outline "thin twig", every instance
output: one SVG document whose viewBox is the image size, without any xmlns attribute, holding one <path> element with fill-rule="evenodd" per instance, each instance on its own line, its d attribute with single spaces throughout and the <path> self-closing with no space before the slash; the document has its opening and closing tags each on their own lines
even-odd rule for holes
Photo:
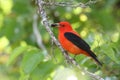
<svg viewBox="0 0 120 80">
<path fill-rule="evenodd" d="M 52 39 L 51 40 L 51 47 L 52 45 L 51 50 L 52 56 L 57 63 L 57 58 L 55 57 L 54 50 L 54 43 Z"/>
<path fill-rule="evenodd" d="M 36 38 L 38 46 L 44 51 L 44 52 L 45 57 L 48 53 L 47 52 L 47 50 L 44 45 L 42 41 L 42 38 L 40 32 L 39 33 L 37 22 L 38 16 L 39 15 L 35 14 L 33 16 L 33 32 Z"/>
<path fill-rule="evenodd" d="M 62 47 L 58 41 L 55 37 L 53 33 L 49 27 L 50 25 L 48 22 L 46 13 L 44 9 L 44 5 L 42 0 L 37 0 L 38 2 L 37 1 L 39 13 L 40 17 L 41 15 L 43 25 L 44 25 L 47 31 L 50 35 L 50 36 L 54 42 L 60 49 L 62 52 L 62 53 L 67 60 L 69 62 L 70 62 L 75 65 L 80 69 L 81 69 L 79 65 L 80 64 L 77 64 L 75 60 L 68 55 L 68 54 Z M 97 80 L 104 80 L 104 79 L 97 75 L 87 71 L 88 70 L 84 70 L 84 73 L 88 74 L 88 75 Z"/>
</svg>

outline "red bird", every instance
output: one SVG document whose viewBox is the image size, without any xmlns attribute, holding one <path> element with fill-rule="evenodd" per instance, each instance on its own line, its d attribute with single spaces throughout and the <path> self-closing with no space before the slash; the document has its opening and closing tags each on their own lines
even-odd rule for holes
<svg viewBox="0 0 120 80">
<path fill-rule="evenodd" d="M 78 33 L 73 30 L 72 27 L 69 22 L 64 22 L 66 21 L 63 22 L 55 23 L 50 26 L 54 27 L 58 27 L 59 30 L 58 39 L 64 49 L 69 52 L 75 55 L 82 54 L 92 57 L 98 64 L 102 66 L 101 62 L 97 59 L 97 57 L 91 50 L 89 45 L 80 37 Z"/>
</svg>

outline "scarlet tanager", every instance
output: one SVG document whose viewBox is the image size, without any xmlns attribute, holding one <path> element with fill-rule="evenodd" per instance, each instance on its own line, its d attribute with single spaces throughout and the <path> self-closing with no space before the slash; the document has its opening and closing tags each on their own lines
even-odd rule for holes
<svg viewBox="0 0 120 80">
<path fill-rule="evenodd" d="M 77 32 L 72 29 L 72 27 L 69 22 L 63 21 L 65 22 L 62 22 L 51 24 L 51 27 L 58 27 L 59 32 L 58 37 L 58 39 L 61 45 L 64 49 L 72 54 L 76 55 L 83 54 L 87 56 L 89 56 L 95 60 L 100 66 L 102 66 L 101 62 L 96 58 L 98 57 L 94 54 L 95 53 L 91 51 L 90 47 L 80 36 Z"/>
</svg>

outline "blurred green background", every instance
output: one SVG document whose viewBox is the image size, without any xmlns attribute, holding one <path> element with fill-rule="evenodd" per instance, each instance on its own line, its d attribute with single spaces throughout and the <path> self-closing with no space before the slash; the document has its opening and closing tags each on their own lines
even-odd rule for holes
<svg viewBox="0 0 120 80">
<path fill-rule="evenodd" d="M 42 41 L 47 50 L 48 54 L 46 56 L 46 52 L 39 48 L 36 38 L 33 31 L 33 15 L 38 12 L 37 11 L 37 7 L 34 0 L 0 0 L 0 80 L 92 80 L 87 74 L 85 75 L 81 73 L 81 70 L 78 70 L 75 66 L 71 64 L 67 64 L 66 61 L 58 48 L 58 47 L 53 44 L 52 43 L 50 36 L 47 32 L 43 25 L 41 23 L 41 18 L 39 17 L 37 21 L 39 30 L 42 37 Z M 46 11 L 49 22 L 52 23 L 62 21 L 69 21 L 73 27 L 81 36 L 91 47 L 91 48 L 96 54 L 101 62 L 105 63 L 104 64 L 102 68 L 99 68 L 92 59 L 88 58 L 85 57 L 87 56 L 81 55 L 77 56 L 76 59 L 77 62 L 82 68 L 99 75 L 105 79 L 106 80 L 120 80 L 120 1 L 118 0 L 101 0 L 94 4 L 90 4 L 89 7 L 85 8 L 79 8 L 81 7 L 75 8 L 68 7 L 52 6 L 44 6 L 44 7 Z M 73 0 L 75 1 L 69 0 L 65 0 L 64 2 L 68 2 L 76 4 L 79 2 L 87 3 L 90 0 Z M 57 38 L 58 31 L 57 29 L 53 29 L 51 28 Z M 58 2 L 63 2 L 63 0 L 53 0 L 53 1 Z M 51 2 L 52 0 L 44 0 L 47 2 Z M 73 55 L 69 55 L 72 56 L 73 58 Z"/>
</svg>

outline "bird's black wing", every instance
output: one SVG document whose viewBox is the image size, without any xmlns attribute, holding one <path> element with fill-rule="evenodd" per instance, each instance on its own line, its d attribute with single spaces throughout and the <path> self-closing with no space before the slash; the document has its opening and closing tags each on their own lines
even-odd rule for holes
<svg viewBox="0 0 120 80">
<path fill-rule="evenodd" d="M 70 32 L 66 32 L 64 35 L 66 39 L 67 39 L 75 45 L 81 49 L 87 52 L 101 67 L 102 65 L 102 63 L 98 60 L 96 55 L 90 50 L 90 46 L 81 38 L 75 34 L 74 34 Z"/>
<path fill-rule="evenodd" d="M 70 32 L 66 32 L 64 35 L 66 39 L 67 39 L 81 49 L 87 52 L 90 56 L 95 58 L 97 56 L 90 50 L 90 46 L 81 38 L 75 34 L 74 34 Z"/>
</svg>

